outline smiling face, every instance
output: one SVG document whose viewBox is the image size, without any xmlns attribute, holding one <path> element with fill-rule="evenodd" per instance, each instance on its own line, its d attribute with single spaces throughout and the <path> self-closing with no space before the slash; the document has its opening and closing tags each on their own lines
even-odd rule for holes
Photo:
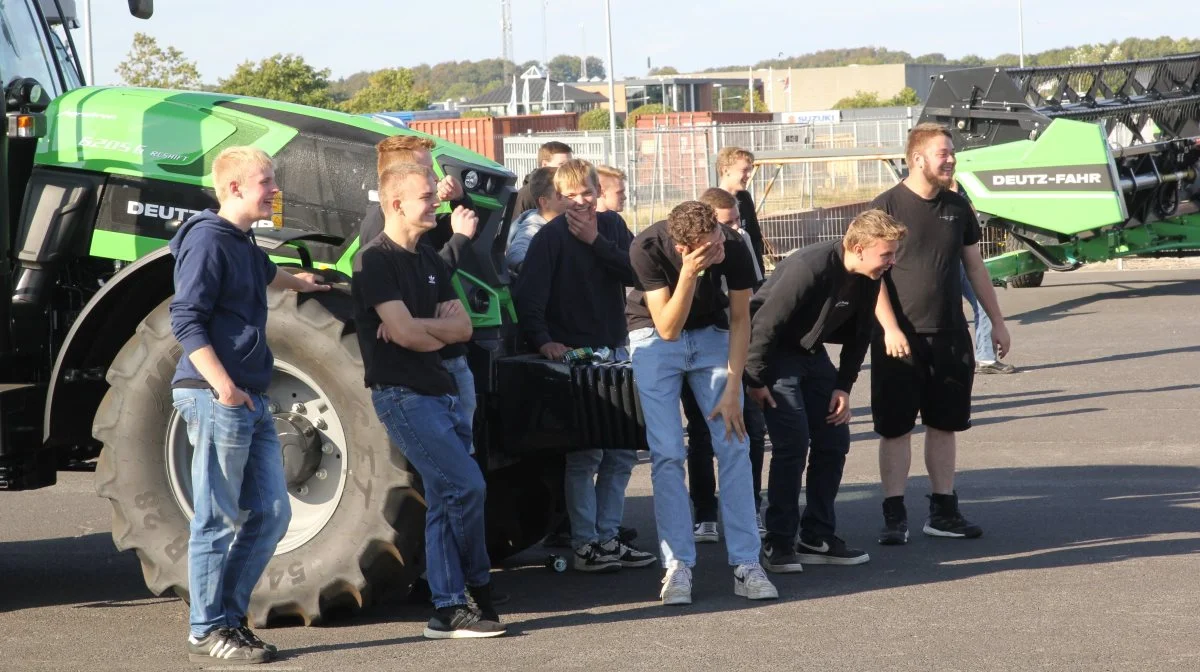
<svg viewBox="0 0 1200 672">
<path fill-rule="evenodd" d="M 235 182 L 231 184 L 231 192 L 239 199 L 242 212 L 248 217 L 258 220 L 268 220 L 272 217 L 274 196 L 280 191 L 276 182 L 273 168 L 269 165 L 262 168 L 256 168 L 248 171 L 241 182 Z"/>
<path fill-rule="evenodd" d="M 938 186 L 944 189 L 951 189 L 954 184 L 954 175 L 956 163 L 955 152 L 953 142 L 950 138 L 943 135 L 937 135 L 926 142 L 913 156 L 914 166 L 928 183 Z"/>
<path fill-rule="evenodd" d="M 748 184 L 753 167 L 750 161 L 743 159 L 739 159 L 724 169 L 719 177 L 720 186 L 727 191 L 734 193 L 745 190 Z"/>
<path fill-rule="evenodd" d="M 722 263 L 725 258 L 725 239 L 724 234 L 720 226 L 717 226 L 709 233 L 698 240 L 686 245 L 676 244 L 676 251 L 682 256 L 690 253 L 700 248 L 706 243 L 711 244 L 714 251 L 714 256 L 710 265 L 716 265 Z"/>
<path fill-rule="evenodd" d="M 894 266 L 899 245 L 899 241 L 875 240 L 865 247 L 856 244 L 853 251 L 859 258 L 860 266 L 857 271 L 876 280 Z"/>
</svg>

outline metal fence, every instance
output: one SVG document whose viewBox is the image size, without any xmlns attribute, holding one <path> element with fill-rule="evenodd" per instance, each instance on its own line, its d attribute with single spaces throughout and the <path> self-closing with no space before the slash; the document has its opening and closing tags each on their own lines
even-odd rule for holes
<svg viewBox="0 0 1200 672">
<path fill-rule="evenodd" d="M 695 198 L 715 182 L 714 166 L 717 153 L 726 146 L 738 146 L 754 152 L 798 152 L 892 146 L 903 143 L 911 123 L 910 119 L 890 119 L 843 123 L 802 123 L 742 124 L 626 129 L 619 130 L 613 147 L 608 131 L 586 131 L 504 137 L 504 163 L 520 180 L 537 167 L 537 149 L 546 141 L 557 140 L 570 144 L 576 157 L 622 169 L 628 177 L 628 201 L 625 217 L 635 232 L 664 217 L 679 202 Z M 794 249 L 789 241 L 806 239 L 793 231 L 805 225 L 797 214 L 807 210 L 867 199 L 895 184 L 895 175 L 881 161 L 849 157 L 785 165 L 760 166 L 749 187 L 759 205 L 760 219 L 779 220 L 780 236 L 774 247 L 782 251 Z M 793 216 L 793 224 L 788 224 L 785 216 Z"/>
</svg>

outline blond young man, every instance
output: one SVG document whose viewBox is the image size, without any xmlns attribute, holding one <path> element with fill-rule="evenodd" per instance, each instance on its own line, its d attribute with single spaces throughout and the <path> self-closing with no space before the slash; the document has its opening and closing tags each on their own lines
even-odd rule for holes
<svg viewBox="0 0 1200 672">
<path fill-rule="evenodd" d="M 256 221 L 271 218 L 273 197 L 279 192 L 271 159 L 258 148 L 240 146 L 224 149 L 213 162 L 212 177 L 220 209 L 206 210 L 186 220 L 169 244 L 175 259 L 174 277 L 175 293 L 170 304 L 172 331 L 184 350 L 172 380 L 173 404 L 184 420 L 193 449 L 192 472 L 195 514 L 191 522 L 188 554 L 190 609 L 189 659 L 196 662 L 262 663 L 274 657 L 276 648 L 262 642 L 246 625 L 246 615 L 252 590 L 290 524 L 290 509 L 280 445 L 266 394 L 272 380 L 273 359 L 267 340 L 267 287 L 302 292 L 328 290 L 313 273 L 291 274 L 278 268 L 256 244 L 251 228 Z M 235 525 L 243 508 L 250 510 L 239 530 Z"/>
<path fill-rule="evenodd" d="M 906 228 L 881 210 L 869 210 L 854 218 L 842 239 L 803 247 L 783 260 L 751 301 L 752 331 L 745 377 L 752 404 L 762 408 L 773 442 L 766 517 L 768 533 L 763 551 L 766 570 L 784 573 L 801 571 L 803 564 L 857 565 L 869 561 L 869 554 L 849 547 L 836 534 L 834 507 L 850 445 L 850 416 L 849 393 L 862 365 L 875 325 L 875 306 L 882 278 L 894 262 Z M 836 370 L 824 348 L 824 343 L 841 343 L 840 365 Z M 803 517 L 797 502 L 807 460 L 808 469 Z"/>
<path fill-rule="evenodd" d="M 871 203 L 907 225 L 909 233 L 898 253 L 896 263 L 879 292 L 876 314 L 883 331 L 872 343 L 872 411 L 875 431 L 881 436 L 879 455 L 885 524 L 878 537 L 879 544 L 896 545 L 908 543 L 907 511 L 903 499 L 911 462 L 911 433 L 919 412 L 925 429 L 925 458 L 931 484 L 929 515 L 922 530 L 929 536 L 948 538 L 974 538 L 982 535 L 982 528 L 961 516 L 954 484 L 956 455 L 955 433 L 969 428 L 975 351 L 962 308 L 962 268 L 993 325 L 992 339 L 1001 358 L 1009 352 L 1010 338 L 978 246 L 980 227 L 970 204 L 953 190 L 955 157 L 951 131 L 937 123 L 924 123 L 910 130 L 906 151 L 910 175 Z"/>
<path fill-rule="evenodd" d="M 469 197 L 464 194 L 462 187 L 454 177 L 448 175 L 436 183 L 436 195 L 440 202 L 451 200 L 451 213 L 436 216 L 437 226 L 452 232 L 438 252 L 453 272 L 464 263 L 474 259 L 471 243 L 477 229 L 478 219 Z M 380 177 L 390 167 L 407 164 L 419 165 L 432 172 L 433 166 L 432 151 L 434 144 L 431 139 L 410 135 L 396 135 L 385 139 L 377 144 L 377 169 Z M 466 345 L 457 343 L 448 345 L 440 354 L 444 365 L 455 379 L 459 397 L 457 408 L 467 422 L 472 425 L 477 405 L 474 377 L 468 365 Z M 371 206 L 360 228 L 360 242 L 365 246 L 382 232 L 384 219 L 382 206 Z M 429 244 L 428 235 L 422 244 Z"/>
<path fill-rule="evenodd" d="M 559 361 L 568 350 L 581 347 L 606 348 L 614 353 L 613 360 L 625 360 L 627 334 L 623 317 L 626 286 L 634 283 L 629 258 L 630 233 L 618 214 L 596 212 L 598 186 L 595 168 L 584 160 L 571 160 L 556 168 L 553 184 L 563 200 L 564 212 L 540 229 L 532 238 L 514 294 L 520 327 L 529 344 L 546 358 Z M 564 488 L 574 554 L 571 562 L 577 571 L 602 572 L 652 565 L 656 558 L 621 541 L 620 532 L 626 489 L 637 455 L 633 446 L 614 446 L 604 449 L 573 450 L 566 454 Z"/>
<path fill-rule="evenodd" d="M 598 212 L 608 212 L 621 213 L 625 208 L 627 197 L 627 180 L 624 171 L 613 167 L 601 165 L 596 167 L 600 188 L 600 192 L 596 208 Z"/>
<path fill-rule="evenodd" d="M 385 218 L 385 229 L 356 256 L 352 288 L 358 339 L 363 359 L 365 384 L 371 388 L 374 406 L 390 437 L 422 478 L 428 510 L 426 524 L 426 571 L 436 612 L 425 628 L 424 636 L 433 639 L 497 637 L 505 633 L 493 604 L 483 514 L 486 491 L 482 470 L 471 456 L 471 425 L 456 408 L 460 401 L 453 376 L 443 367 L 438 352 L 450 345 L 464 343 L 473 335 L 470 319 L 450 284 L 451 270 L 431 247 L 420 243 L 420 237 L 436 225 L 435 211 L 439 201 L 432 175 L 423 165 L 403 164 L 386 169 L 380 179 L 380 196 Z"/>
<path fill-rule="evenodd" d="M 751 152 L 738 147 L 725 147 L 718 154 L 716 164 L 718 187 L 736 198 L 738 213 L 738 224 L 735 228 L 746 232 L 752 244 L 760 282 L 765 275 L 763 257 L 765 246 L 752 195 L 748 190 L 749 181 L 752 174 L 755 158 Z"/>
</svg>

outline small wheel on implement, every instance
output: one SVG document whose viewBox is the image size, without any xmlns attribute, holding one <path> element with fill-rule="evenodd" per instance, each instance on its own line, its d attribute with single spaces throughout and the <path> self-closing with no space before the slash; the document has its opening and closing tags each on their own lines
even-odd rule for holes
<svg viewBox="0 0 1200 672">
<path fill-rule="evenodd" d="M 563 556 L 555 554 L 550 554 L 545 561 L 545 565 L 547 569 L 550 569 L 557 573 L 564 573 L 567 568 L 567 559 Z"/>
</svg>

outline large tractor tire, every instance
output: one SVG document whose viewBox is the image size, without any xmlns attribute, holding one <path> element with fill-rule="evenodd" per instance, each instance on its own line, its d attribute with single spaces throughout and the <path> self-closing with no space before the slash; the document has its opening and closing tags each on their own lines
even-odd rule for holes
<svg viewBox="0 0 1200 672">
<path fill-rule="evenodd" d="M 349 305 L 349 295 L 337 288 L 319 300 L 289 292 L 269 290 L 268 343 L 275 357 L 275 372 L 268 395 L 283 446 L 292 514 L 291 524 L 253 593 L 248 617 L 256 627 L 284 617 L 313 625 L 332 613 L 362 608 L 385 586 L 401 589 L 414 580 L 422 559 L 425 506 L 407 462 L 391 445 L 373 410 L 369 390 L 362 384 L 362 363 L 356 335 L 324 305 Z M 171 333 L 168 302 L 163 302 L 144 320 L 113 362 L 106 378 L 111 386 L 96 414 L 92 434 L 104 444 L 96 473 L 97 492 L 113 504 L 113 537 L 118 550 L 135 549 L 148 587 L 156 594 L 172 591 L 187 600 L 187 558 L 191 504 L 191 448 L 184 423 L 172 405 L 170 382 L 182 350 Z"/>
</svg>

